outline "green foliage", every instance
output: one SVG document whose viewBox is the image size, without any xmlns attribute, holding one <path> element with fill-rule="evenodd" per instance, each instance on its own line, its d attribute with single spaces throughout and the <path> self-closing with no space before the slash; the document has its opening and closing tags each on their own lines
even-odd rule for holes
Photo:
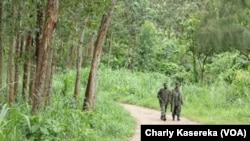
<svg viewBox="0 0 250 141">
<path fill-rule="evenodd" d="M 164 82 L 168 83 L 170 89 L 173 89 L 175 79 L 159 73 L 146 73 L 131 71 L 124 69 L 114 70 L 101 66 L 99 73 L 99 85 L 95 107 L 92 111 L 84 112 L 80 111 L 82 105 L 74 106 L 76 101 L 73 98 L 73 88 L 70 87 L 74 81 L 74 71 L 70 71 L 56 75 L 54 80 L 53 103 L 49 106 L 39 112 L 40 114 L 33 116 L 29 114 L 30 109 L 30 105 L 23 103 L 18 103 L 10 108 L 6 105 L 1 106 L 0 127 L 0 139 L 11 140 L 57 140 L 101 140 L 108 141 L 110 140 L 121 141 L 125 140 L 134 133 L 135 122 L 129 114 L 116 102 L 122 102 L 134 104 L 156 109 L 159 109 L 159 104 L 156 95 Z M 235 76 L 231 84 L 225 83 L 224 79 L 219 79 L 209 85 L 195 85 L 188 82 L 182 83 L 181 88 L 184 98 L 184 106 L 182 111 L 182 115 L 203 123 L 249 123 L 250 119 L 249 108 L 250 96 L 249 98 L 250 83 L 249 78 L 250 69 L 235 71 Z M 86 79 L 88 75 L 89 69 L 83 69 L 83 78 L 81 82 L 82 87 L 86 86 Z M 223 62 L 229 59 L 223 59 L 232 55 L 225 55 L 217 58 Z M 67 91 L 63 97 L 62 88 L 68 86 Z M 82 89 L 79 97 L 84 97 L 84 88 Z M 82 104 L 82 98 L 76 102 Z M 214 61 L 214 65 L 219 62 Z"/>
<path fill-rule="evenodd" d="M 71 140 L 84 140 L 89 141 L 96 140 L 111 141 L 109 140 L 120 141 L 124 141 L 130 136 L 132 136 L 136 125 L 134 119 L 117 103 L 112 98 L 106 91 L 98 91 L 95 107 L 92 111 L 82 112 L 82 104 L 75 104 L 78 103 L 83 103 L 81 98 L 77 102 L 73 97 L 74 82 L 75 71 L 68 70 L 68 72 L 60 73 L 54 77 L 54 83 L 52 100 L 52 104 L 43 109 L 41 109 L 37 115 L 30 115 L 30 105 L 27 103 L 18 103 L 10 108 L 6 105 L 1 106 L 0 113 L 0 139 L 15 141 L 23 140 L 36 141 L 44 140 L 48 141 Z M 86 85 L 86 80 L 88 75 L 89 69 L 83 69 L 80 93 L 79 97 L 84 98 L 84 88 Z"/>
<path fill-rule="evenodd" d="M 141 25 L 140 33 L 138 36 L 138 46 L 136 49 L 136 64 L 135 64 L 139 71 L 147 71 L 152 69 L 154 65 L 151 63 L 153 63 L 152 59 L 153 59 L 155 55 L 154 51 L 155 52 L 157 45 L 158 42 L 157 41 L 156 28 L 152 22 L 147 21 L 146 20 L 142 26 Z"/>
<path fill-rule="evenodd" d="M 161 74 L 155 73 L 148 73 L 148 75 L 138 72 L 131 73 L 131 72 L 124 69 L 121 69 L 117 71 L 114 71 L 110 69 L 103 69 L 100 73 L 100 82 L 99 87 L 100 85 L 100 91 L 104 91 L 109 93 L 110 97 L 115 100 L 123 99 L 121 100 L 124 102 L 135 103 L 144 99 L 145 98 L 150 97 L 155 95 L 155 91 L 158 91 L 158 88 L 155 87 L 157 86 L 161 87 L 164 82 L 172 83 L 171 82 L 169 78 Z M 110 77 L 110 75 L 117 76 L 115 77 Z"/>
<path fill-rule="evenodd" d="M 215 7 L 210 7 L 216 12 L 211 12 L 210 14 L 208 9 L 208 15 L 211 14 L 210 16 L 205 16 L 200 25 L 200 28 L 197 29 L 195 38 L 198 43 L 197 47 L 199 51 L 205 54 L 219 53 L 222 52 L 234 50 L 235 48 L 239 50 L 243 55 L 245 51 L 249 53 L 248 49 L 249 47 L 249 41 L 248 39 L 250 34 L 248 24 L 246 24 L 247 21 L 240 17 L 248 17 L 245 15 L 245 11 L 249 11 L 249 7 L 246 6 L 246 4 L 242 4 L 242 1 L 220 1 L 217 3 L 213 3 L 211 2 L 209 6 L 213 5 Z"/>
<path fill-rule="evenodd" d="M 234 60 L 236 60 L 239 54 L 237 53 L 231 53 L 227 52 L 215 56 L 209 61 L 210 63 L 205 66 L 207 71 L 206 75 L 204 79 L 209 83 L 209 82 L 213 83 L 213 81 L 221 81 L 221 79 L 226 82 L 230 84 L 234 78 L 234 72 L 237 67 Z"/>
<path fill-rule="evenodd" d="M 82 99 L 75 101 L 73 94 L 75 75 L 75 71 L 67 69 L 67 63 L 75 64 L 75 57 L 68 63 L 69 47 L 78 45 L 79 34 L 83 27 L 85 18 L 89 17 L 86 32 L 87 38 L 83 41 L 86 48 L 88 38 L 97 32 L 102 15 L 107 11 L 111 1 L 105 0 L 86 0 L 82 1 L 65 1 L 59 4 L 59 20 L 53 43 L 53 48 L 57 49 L 57 66 L 62 72 L 57 74 L 53 82 L 52 105 L 40 111 L 40 115 L 34 116 L 29 114 L 30 108 L 29 104 L 17 103 L 12 108 L 1 104 L 0 117 L 0 140 L 88 140 L 124 140 L 133 133 L 134 123 L 128 112 L 124 111 L 116 102 L 125 102 L 152 108 L 159 109 L 159 105 L 155 95 L 164 82 L 168 83 L 172 90 L 174 81 L 182 81 L 182 87 L 185 103 L 182 114 L 203 123 L 249 123 L 250 119 L 249 108 L 250 77 L 249 58 L 250 33 L 249 28 L 249 0 L 236 1 L 220 0 L 203 1 L 165 0 L 152 1 L 144 0 L 133 0 L 119 1 L 116 7 L 109 31 L 107 42 L 104 47 L 100 75 L 96 107 L 92 112 L 81 112 Z M 37 29 L 35 28 L 36 22 L 36 5 L 37 1 L 27 0 L 22 5 L 19 1 L 16 6 L 20 6 L 22 15 L 19 23 L 15 22 L 17 12 L 12 9 L 15 1 L 4 1 L 3 27 L 4 39 L 4 57 L 8 58 L 10 40 L 18 30 L 14 30 L 18 24 L 21 32 L 26 35 L 30 30 L 33 38 Z M 192 71 L 196 73 L 196 67 L 190 67 L 196 65 L 196 57 L 210 56 L 205 64 L 205 84 L 193 84 Z M 85 68 L 82 75 L 80 93 L 79 97 L 83 98 L 90 68 Z M 111 67 L 115 70 L 105 68 L 109 62 Z M 109 43 L 111 43 L 111 54 L 109 54 Z M 246 57 L 240 56 L 236 49 Z M 130 71 L 123 68 L 128 68 L 134 71 Z M 42 1 L 44 7 L 46 1 Z M 5 91 L 6 87 L 0 89 Z M 146 73 L 135 71 L 136 70 L 142 71 Z"/>
<path fill-rule="evenodd" d="M 222 79 L 218 79 L 212 83 L 208 85 L 197 84 L 193 84 L 189 82 L 182 83 L 181 88 L 184 98 L 183 116 L 186 116 L 197 121 L 204 123 L 216 124 L 219 123 L 225 123 L 229 124 L 233 123 L 249 123 L 250 119 L 249 111 L 249 104 L 250 100 L 249 93 L 249 70 L 244 73 L 240 71 L 238 75 L 244 74 L 235 79 L 232 85 L 227 83 Z M 132 72 L 122 69 L 114 71 L 110 69 L 103 68 L 100 73 L 100 91 L 105 92 L 107 96 L 117 101 L 139 105 L 155 109 L 159 109 L 159 104 L 156 95 L 158 91 L 162 86 L 164 82 L 168 83 L 170 89 L 173 89 L 174 84 L 175 80 L 162 74 L 154 73 L 148 73 Z M 237 86 L 239 80 L 241 87 Z M 110 77 L 110 75 L 115 76 L 117 77 Z M 241 78 L 245 75 L 245 79 Z M 217 78 L 218 76 L 221 74 L 217 74 Z M 246 115 L 244 116 L 238 116 L 240 115 Z M 191 74 L 186 74 L 187 76 Z M 239 91 L 241 95 L 238 94 Z"/>
<path fill-rule="evenodd" d="M 215 85 L 207 86 L 196 86 L 194 85 L 184 86 L 183 89 L 185 96 L 185 104 L 183 109 L 183 114 L 190 117 L 195 120 L 201 121 L 202 123 L 215 124 L 224 124 L 222 123 L 231 124 L 248 123 L 250 120 L 250 116 L 247 111 L 249 108 L 249 96 L 245 98 L 236 97 L 234 91 L 239 88 L 232 87 L 220 81 L 213 84 Z M 238 115 L 245 115 L 242 117 Z"/>
<path fill-rule="evenodd" d="M 234 96 L 237 98 L 244 98 L 249 97 L 250 87 L 249 88 L 250 84 L 250 69 L 246 71 L 242 70 L 237 70 L 235 73 L 235 77 L 232 83 L 232 87 L 234 88 Z"/>
</svg>

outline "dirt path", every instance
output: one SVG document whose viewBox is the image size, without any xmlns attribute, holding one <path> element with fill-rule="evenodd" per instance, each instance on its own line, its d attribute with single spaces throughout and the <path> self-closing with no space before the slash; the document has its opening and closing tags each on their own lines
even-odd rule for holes
<svg viewBox="0 0 250 141">
<path fill-rule="evenodd" d="M 132 116 L 136 119 L 137 124 L 135 134 L 127 141 L 140 141 L 140 125 L 143 124 L 161 124 L 165 125 L 170 124 L 199 124 L 199 123 L 192 121 L 184 117 L 183 118 L 182 116 L 180 121 L 172 121 L 171 115 L 170 114 L 169 109 L 168 107 L 167 116 L 167 121 L 164 121 L 160 120 L 160 111 L 155 110 L 142 107 L 133 105 L 125 104 L 121 104 L 124 108 L 130 112 Z"/>
</svg>

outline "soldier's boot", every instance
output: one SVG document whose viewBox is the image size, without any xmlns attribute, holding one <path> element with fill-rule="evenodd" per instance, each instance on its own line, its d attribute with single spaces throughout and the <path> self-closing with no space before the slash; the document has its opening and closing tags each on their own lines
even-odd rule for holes
<svg viewBox="0 0 250 141">
<path fill-rule="evenodd" d="M 177 120 L 180 121 L 180 117 L 181 116 L 177 115 Z"/>
<path fill-rule="evenodd" d="M 162 114 L 160 119 L 163 120 L 164 116 Z"/>
<path fill-rule="evenodd" d="M 175 118 L 175 115 L 172 115 L 172 119 L 174 122 Z"/>
<path fill-rule="evenodd" d="M 166 121 L 166 116 L 163 116 L 163 121 Z"/>
</svg>

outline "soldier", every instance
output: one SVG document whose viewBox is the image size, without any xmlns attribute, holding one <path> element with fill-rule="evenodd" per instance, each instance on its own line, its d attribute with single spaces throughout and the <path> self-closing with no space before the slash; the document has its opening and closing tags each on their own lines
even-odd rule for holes
<svg viewBox="0 0 250 141">
<path fill-rule="evenodd" d="M 157 94 L 157 97 L 159 101 L 161 109 L 161 120 L 166 121 L 166 112 L 168 104 L 170 100 L 171 91 L 169 90 L 166 83 L 163 84 L 164 87 L 159 90 Z"/>
<path fill-rule="evenodd" d="M 172 116 L 173 120 L 175 120 L 175 116 L 177 115 L 177 120 L 179 121 L 180 119 L 181 107 L 183 104 L 183 102 L 182 93 L 180 92 L 179 85 L 177 82 L 176 85 L 172 92 L 171 102 L 171 106 Z"/>
</svg>

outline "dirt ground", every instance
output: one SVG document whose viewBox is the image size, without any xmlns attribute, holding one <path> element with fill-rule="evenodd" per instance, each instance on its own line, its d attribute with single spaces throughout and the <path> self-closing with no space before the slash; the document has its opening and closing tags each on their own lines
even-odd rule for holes
<svg viewBox="0 0 250 141">
<path fill-rule="evenodd" d="M 180 119 L 181 119 L 180 121 L 174 120 L 176 121 L 172 121 L 172 118 L 168 107 L 167 116 L 167 120 L 165 121 L 160 120 L 160 110 L 155 110 L 142 107 L 133 105 L 125 104 L 121 104 L 125 109 L 129 111 L 134 118 L 135 118 L 137 123 L 135 132 L 134 135 L 127 141 L 140 141 L 140 125 L 143 124 L 155 124 L 159 125 L 160 124 L 164 125 L 171 124 L 199 124 L 199 123 L 192 121 L 186 118 L 181 116 Z"/>
</svg>

